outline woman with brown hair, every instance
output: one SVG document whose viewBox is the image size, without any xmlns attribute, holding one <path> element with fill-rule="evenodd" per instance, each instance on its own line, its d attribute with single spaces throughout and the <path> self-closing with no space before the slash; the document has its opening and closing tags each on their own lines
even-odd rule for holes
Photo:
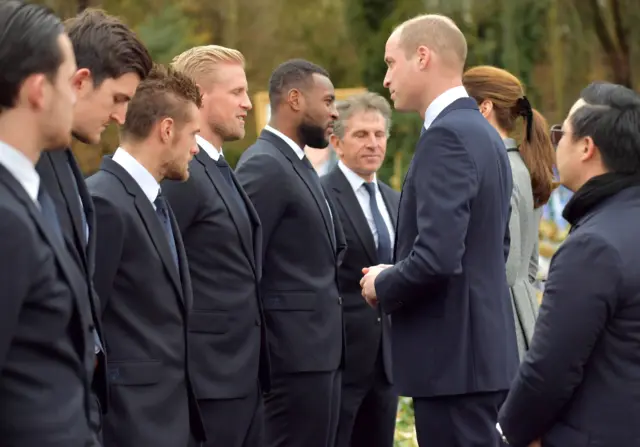
<svg viewBox="0 0 640 447">
<path fill-rule="evenodd" d="M 481 113 L 496 129 L 505 142 L 512 170 L 513 188 L 511 199 L 511 215 L 509 223 L 510 237 L 510 249 L 506 266 L 507 280 L 510 288 L 514 312 L 519 354 L 522 360 L 532 337 L 539 304 L 534 284 L 536 279 L 538 267 L 538 231 L 543 206 L 549 199 L 554 188 L 553 171 L 555 156 L 546 121 L 542 115 L 533 108 L 524 94 L 524 89 L 519 79 L 507 71 L 492 66 L 480 66 L 469 69 L 463 76 L 463 83 L 469 95 L 477 101 Z M 524 132 L 519 147 L 514 136 L 518 122 L 523 121 Z"/>
</svg>

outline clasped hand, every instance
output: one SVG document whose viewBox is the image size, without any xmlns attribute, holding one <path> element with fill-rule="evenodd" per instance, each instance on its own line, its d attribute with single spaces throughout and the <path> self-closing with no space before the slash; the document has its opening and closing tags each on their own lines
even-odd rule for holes
<svg viewBox="0 0 640 447">
<path fill-rule="evenodd" d="M 380 265 L 368 267 L 362 269 L 363 277 L 360 282 L 360 285 L 362 289 L 362 295 L 370 306 L 375 308 L 377 305 L 377 297 L 375 287 L 375 280 L 381 271 L 387 268 L 392 267 L 392 265 L 380 264 Z"/>
</svg>

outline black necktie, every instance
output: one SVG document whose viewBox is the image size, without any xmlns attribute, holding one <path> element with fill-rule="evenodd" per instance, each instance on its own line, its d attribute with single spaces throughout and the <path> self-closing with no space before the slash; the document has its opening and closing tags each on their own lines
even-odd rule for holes
<svg viewBox="0 0 640 447">
<path fill-rule="evenodd" d="M 40 205 L 41 213 L 49 229 L 52 230 L 55 235 L 58 239 L 60 243 L 64 243 L 63 233 L 53 201 L 41 183 L 38 194 L 38 201 Z"/>
<path fill-rule="evenodd" d="M 331 239 L 334 244 L 336 243 L 335 238 L 335 229 L 333 225 L 332 216 L 328 201 L 324 193 L 320 179 L 315 169 L 311 163 L 305 155 L 301 160 L 306 167 L 312 171 L 311 177 L 318 191 L 324 199 L 325 205 L 327 209 L 332 231 L 331 234 Z"/>
<path fill-rule="evenodd" d="M 389 232 L 377 204 L 376 193 L 376 184 L 372 182 L 370 183 L 365 182 L 364 185 L 370 196 L 370 206 L 378 236 L 378 245 L 377 247 L 378 261 L 383 264 L 390 264 L 392 260 L 391 241 Z"/>
<path fill-rule="evenodd" d="M 235 200 L 237 201 L 243 211 L 246 211 L 245 205 L 243 200 L 233 180 L 232 175 L 232 171 L 229 165 L 226 161 L 221 154 L 216 163 L 216 164 L 224 178 L 229 187 L 230 188 Z"/>
<path fill-rule="evenodd" d="M 169 214 L 167 202 L 161 194 L 161 192 L 159 192 L 154 204 L 156 207 L 156 213 L 161 222 L 166 236 L 168 240 L 169 244 L 176 267 L 179 267 L 179 263 L 178 258 L 176 245 Z"/>
<path fill-rule="evenodd" d="M 89 229 L 85 212 L 83 204 L 76 181 L 76 178 L 69 162 L 67 162 L 67 167 L 68 167 L 74 189 L 76 193 L 80 208 L 80 212 L 82 224 L 82 229 L 84 237 L 84 241 L 85 245 L 87 244 L 89 235 Z"/>
</svg>

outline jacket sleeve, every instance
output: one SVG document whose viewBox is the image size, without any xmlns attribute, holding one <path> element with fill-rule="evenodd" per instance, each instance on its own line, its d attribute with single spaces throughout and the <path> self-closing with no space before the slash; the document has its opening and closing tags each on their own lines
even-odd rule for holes
<svg viewBox="0 0 640 447">
<path fill-rule="evenodd" d="M 594 234 L 575 234 L 568 238 L 553 257 L 538 318 L 530 348 L 525 357 L 505 402 L 499 413 L 499 422 L 504 434 L 511 445 L 527 447 L 530 442 L 543 436 L 552 426 L 565 405 L 573 396 L 583 379 L 584 372 L 593 349 L 605 327 L 607 320 L 615 311 L 620 283 L 621 262 L 616 251 L 599 236 Z"/>
<path fill-rule="evenodd" d="M 378 300 L 385 313 L 391 313 L 406 305 L 413 299 L 424 296 L 423 292 L 427 286 L 461 272 L 471 204 L 477 193 L 478 181 L 475 164 L 455 132 L 444 127 L 435 127 L 427 131 L 418 148 L 412 164 L 413 175 L 409 186 L 415 196 L 417 211 L 416 215 L 418 231 L 413 247 L 409 255 L 394 266 L 383 270 L 376 279 L 375 286 Z"/>
</svg>

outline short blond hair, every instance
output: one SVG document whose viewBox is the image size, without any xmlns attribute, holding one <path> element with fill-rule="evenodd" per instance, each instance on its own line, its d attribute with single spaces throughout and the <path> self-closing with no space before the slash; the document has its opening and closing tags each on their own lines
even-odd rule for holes
<svg viewBox="0 0 640 447">
<path fill-rule="evenodd" d="M 446 16 L 437 14 L 428 14 L 418 16 L 408 20 L 397 27 L 394 32 L 399 33 L 400 45 L 404 50 L 407 55 L 411 55 L 422 45 L 426 46 L 441 56 L 449 65 L 459 65 L 462 71 L 465 64 L 468 50 L 466 39 L 461 31 L 452 19 Z"/>
<path fill-rule="evenodd" d="M 173 68 L 181 72 L 195 80 L 195 82 L 201 85 L 210 81 L 216 70 L 218 65 L 225 63 L 236 63 L 245 66 L 245 59 L 241 52 L 237 50 L 217 45 L 206 45 L 194 47 L 180 54 L 173 59 L 171 64 Z"/>
</svg>

